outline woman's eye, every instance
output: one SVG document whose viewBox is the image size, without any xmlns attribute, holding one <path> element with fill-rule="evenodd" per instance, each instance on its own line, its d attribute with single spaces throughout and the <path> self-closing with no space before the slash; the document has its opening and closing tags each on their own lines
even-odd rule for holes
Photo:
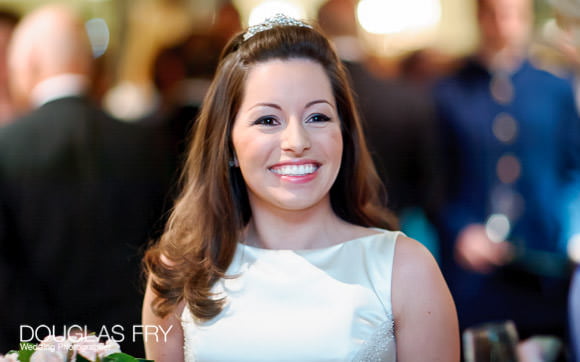
<svg viewBox="0 0 580 362">
<path fill-rule="evenodd" d="M 256 125 L 273 126 L 278 124 L 277 120 L 274 117 L 270 116 L 265 116 L 257 119 L 254 123 Z"/>
<path fill-rule="evenodd" d="M 319 122 L 326 122 L 330 121 L 330 117 L 327 116 L 323 114 L 313 114 L 308 120 L 308 122 L 316 123 Z"/>
</svg>

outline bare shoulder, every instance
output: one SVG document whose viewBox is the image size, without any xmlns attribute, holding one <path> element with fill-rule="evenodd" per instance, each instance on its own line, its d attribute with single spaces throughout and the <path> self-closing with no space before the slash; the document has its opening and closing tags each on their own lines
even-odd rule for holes
<svg viewBox="0 0 580 362">
<path fill-rule="evenodd" d="M 431 293 L 436 294 L 447 291 L 447 287 L 437 263 L 433 256 L 425 246 L 419 242 L 413 239 L 403 235 L 399 235 L 396 242 L 392 276 L 393 290 L 393 306 L 395 314 L 400 307 L 407 304 L 409 298 L 413 299 L 422 293 Z M 411 284 L 414 288 L 408 288 Z M 428 300 L 429 296 L 425 295 Z"/>
<path fill-rule="evenodd" d="M 392 304 L 397 340 L 397 356 L 402 360 L 459 361 L 459 331 L 454 302 L 436 261 L 426 247 L 417 241 L 402 235 L 397 238 L 392 278 Z M 417 350 L 417 345 L 423 347 Z"/>
<path fill-rule="evenodd" d="M 400 269 L 410 272 L 413 271 L 417 272 L 428 271 L 433 268 L 438 269 L 436 261 L 428 249 L 418 241 L 401 234 L 397 238 L 395 249 L 395 270 Z"/>
</svg>

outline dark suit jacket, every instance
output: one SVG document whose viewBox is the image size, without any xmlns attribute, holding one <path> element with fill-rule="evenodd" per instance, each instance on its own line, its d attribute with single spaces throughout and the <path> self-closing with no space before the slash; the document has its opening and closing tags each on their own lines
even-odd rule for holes
<svg viewBox="0 0 580 362">
<path fill-rule="evenodd" d="M 392 79 L 379 79 L 372 74 L 361 64 L 353 62 L 344 62 L 349 72 L 356 98 L 360 108 L 368 144 L 380 176 L 387 189 L 389 208 L 399 213 L 410 207 L 421 207 L 432 219 L 432 214 L 437 210 L 442 182 L 438 174 L 439 156 L 439 141 L 436 129 L 436 118 L 435 109 L 428 94 L 419 90 L 402 80 Z"/>
<path fill-rule="evenodd" d="M 19 327 L 24 324 L 35 329 L 42 325 L 54 326 L 56 335 L 63 335 L 69 326 L 77 324 L 99 334 L 104 327 L 109 334 L 118 325 L 116 339 L 125 338 L 120 347 L 126 352 L 143 355 L 141 339 L 132 344 L 132 325 L 140 324 L 141 282 L 139 278 L 140 250 L 161 224 L 159 220 L 164 201 L 168 173 L 161 151 L 157 149 L 153 130 L 116 121 L 94 107 L 85 99 L 71 97 L 50 102 L 0 131 L 0 353 L 18 347 Z M 29 338 L 31 333 L 27 326 L 23 338 Z"/>
</svg>

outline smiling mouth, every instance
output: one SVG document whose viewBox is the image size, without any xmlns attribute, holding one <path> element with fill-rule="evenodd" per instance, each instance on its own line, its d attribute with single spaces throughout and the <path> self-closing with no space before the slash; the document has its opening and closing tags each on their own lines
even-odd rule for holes
<svg viewBox="0 0 580 362">
<path fill-rule="evenodd" d="M 296 177 L 309 175 L 317 171 L 320 166 L 315 164 L 303 164 L 299 165 L 286 165 L 275 167 L 269 169 L 274 173 L 283 176 L 294 176 Z"/>
</svg>

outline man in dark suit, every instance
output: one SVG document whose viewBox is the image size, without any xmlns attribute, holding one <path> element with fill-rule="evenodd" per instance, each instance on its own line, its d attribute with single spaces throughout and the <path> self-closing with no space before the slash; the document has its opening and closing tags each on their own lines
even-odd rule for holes
<svg viewBox="0 0 580 362">
<path fill-rule="evenodd" d="M 143 355 L 140 339 L 133 335 L 133 325 L 140 324 L 141 295 L 139 274 L 140 248 L 152 237 L 153 227 L 159 218 L 166 187 L 161 153 L 157 152 L 153 133 L 135 125 L 120 123 L 92 105 L 87 96 L 92 66 L 92 52 L 82 21 L 70 10 L 61 6 L 48 5 L 31 13 L 23 19 L 15 31 L 10 53 L 10 63 L 14 95 L 21 107 L 29 109 L 28 113 L 0 131 L 0 353 L 18 347 L 19 339 L 35 342 L 49 331 L 57 335 L 66 335 L 74 324 L 103 337 L 111 337 L 119 341 L 124 352 Z"/>
</svg>

